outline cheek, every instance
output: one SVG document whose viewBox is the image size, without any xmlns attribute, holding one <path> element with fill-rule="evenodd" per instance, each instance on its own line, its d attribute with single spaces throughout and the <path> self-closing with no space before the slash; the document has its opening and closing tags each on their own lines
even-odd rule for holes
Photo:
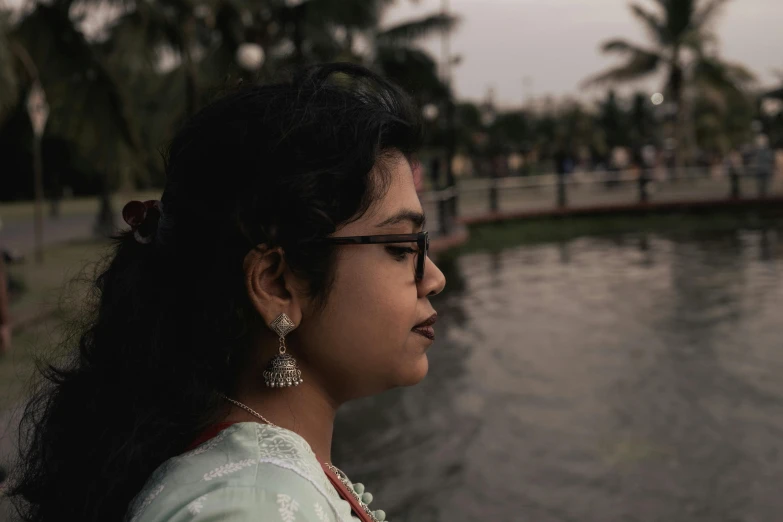
<svg viewBox="0 0 783 522">
<path fill-rule="evenodd" d="M 330 299 L 333 306 L 333 319 L 341 323 L 348 323 L 353 336 L 364 343 L 379 343 L 384 340 L 398 343 L 404 341 L 404 335 L 410 328 L 412 318 L 415 314 L 416 300 L 415 287 L 409 288 L 396 276 L 396 261 L 381 258 L 372 252 L 358 252 L 341 260 Z"/>
<path fill-rule="evenodd" d="M 354 379 L 358 374 L 377 379 L 379 372 L 395 372 L 394 367 L 406 359 L 405 355 L 410 352 L 410 329 L 415 322 L 417 299 L 415 283 L 409 285 L 405 279 L 396 276 L 395 262 L 374 256 L 371 252 L 348 253 L 338 259 L 338 268 L 327 306 L 319 321 L 321 325 L 320 339 L 316 339 L 318 352 L 325 356 L 320 361 L 326 365 L 339 367 L 343 377 Z"/>
</svg>

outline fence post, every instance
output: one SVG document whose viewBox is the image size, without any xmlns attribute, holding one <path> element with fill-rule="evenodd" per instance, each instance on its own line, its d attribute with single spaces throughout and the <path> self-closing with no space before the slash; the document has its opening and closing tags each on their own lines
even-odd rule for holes
<svg viewBox="0 0 783 522">
<path fill-rule="evenodd" d="M 649 180 L 648 173 L 647 169 L 643 168 L 640 171 L 638 179 L 639 193 L 639 201 L 643 204 L 649 202 L 649 195 L 648 190 Z"/>
<path fill-rule="evenodd" d="M 451 227 L 451 221 L 449 215 L 449 201 L 440 194 L 439 194 L 437 203 L 438 209 L 438 215 L 440 227 L 440 232 L 443 236 L 447 236 L 449 234 Z"/>
<path fill-rule="evenodd" d="M 729 174 L 731 187 L 731 191 L 730 195 L 731 199 L 740 199 L 741 195 L 739 180 L 739 176 L 736 168 L 729 167 Z"/>
<path fill-rule="evenodd" d="M 489 201 L 490 211 L 493 213 L 497 213 L 499 210 L 499 208 L 497 182 L 498 179 L 493 165 L 490 172 L 490 184 Z"/>
<path fill-rule="evenodd" d="M 438 156 L 432 158 L 430 165 L 431 178 L 436 189 L 435 193 L 437 197 L 436 203 L 437 207 L 439 227 L 439 232 L 445 236 L 450 233 L 452 224 L 449 207 L 450 203 L 449 199 L 444 197 L 444 190 L 448 190 L 448 178 L 446 181 L 446 187 L 440 182 L 441 160 Z"/>
<path fill-rule="evenodd" d="M 567 196 L 565 178 L 565 172 L 557 172 L 557 204 L 558 208 L 565 208 L 567 205 Z"/>
<path fill-rule="evenodd" d="M 446 189 L 451 190 L 450 196 L 445 202 L 445 211 L 447 216 L 449 232 L 457 222 L 458 208 L 458 190 L 453 168 L 453 164 L 456 153 L 456 109 L 453 97 L 449 96 L 446 103 L 447 139 L 446 141 L 445 170 Z"/>
</svg>

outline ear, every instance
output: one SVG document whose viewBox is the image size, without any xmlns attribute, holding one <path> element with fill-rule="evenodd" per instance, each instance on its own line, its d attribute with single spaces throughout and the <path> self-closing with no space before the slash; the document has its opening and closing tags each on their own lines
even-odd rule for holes
<svg viewBox="0 0 783 522">
<path fill-rule="evenodd" d="M 298 326 L 301 322 L 303 314 L 299 294 L 294 276 L 288 268 L 282 248 L 275 248 L 271 249 L 263 245 L 258 245 L 247 254 L 243 263 L 243 267 L 247 292 L 252 304 L 268 326 L 282 313 L 284 313 Z"/>
</svg>

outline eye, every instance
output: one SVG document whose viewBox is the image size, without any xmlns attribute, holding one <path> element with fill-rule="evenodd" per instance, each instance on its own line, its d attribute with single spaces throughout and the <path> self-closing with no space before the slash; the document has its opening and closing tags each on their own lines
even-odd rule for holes
<svg viewBox="0 0 783 522">
<path fill-rule="evenodd" d="M 405 259 L 407 255 L 412 254 L 416 254 L 418 250 L 408 247 L 401 247 L 387 246 L 386 249 L 392 256 L 399 261 L 401 261 Z"/>
</svg>

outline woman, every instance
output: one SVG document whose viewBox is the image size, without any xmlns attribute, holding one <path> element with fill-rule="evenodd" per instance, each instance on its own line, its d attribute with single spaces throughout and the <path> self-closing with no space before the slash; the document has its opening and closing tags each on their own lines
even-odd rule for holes
<svg viewBox="0 0 783 522">
<path fill-rule="evenodd" d="M 130 202 L 123 214 L 132 229 L 119 237 L 113 259 L 97 281 L 99 299 L 95 319 L 81 336 L 74 360 L 46 372 L 49 383 L 36 393 L 26 409 L 22 430 L 25 440 L 21 467 L 11 493 L 25 519 L 36 521 L 313 521 L 384 520 L 384 511 L 366 506 L 372 499 L 360 484 L 353 485 L 329 460 L 335 411 L 345 401 L 420 382 L 428 370 L 426 351 L 432 343 L 435 314 L 428 298 L 443 290 L 445 277 L 427 257 L 423 214 L 413 183 L 414 156 L 421 135 L 417 111 L 400 91 L 364 68 L 346 64 L 308 67 L 287 82 L 230 93 L 198 113 L 172 141 L 167 160 L 167 180 L 161 202 Z"/>
</svg>

